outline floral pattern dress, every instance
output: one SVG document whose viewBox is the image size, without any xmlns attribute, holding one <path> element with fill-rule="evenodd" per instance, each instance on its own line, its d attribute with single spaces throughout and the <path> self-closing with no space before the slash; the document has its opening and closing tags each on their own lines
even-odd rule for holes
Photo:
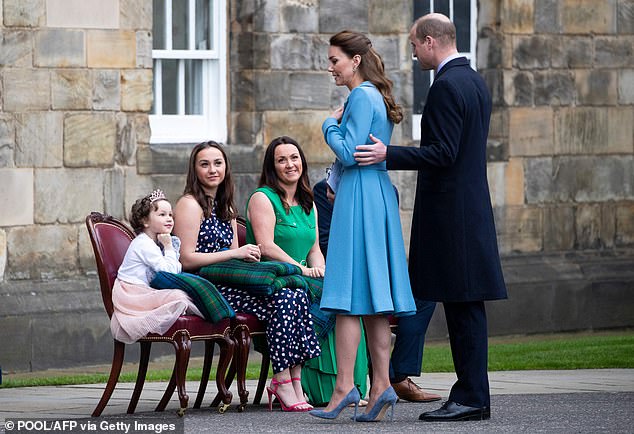
<svg viewBox="0 0 634 434">
<path fill-rule="evenodd" d="M 273 372 L 278 373 L 287 368 L 302 364 L 307 360 L 319 356 L 321 352 L 309 310 L 310 300 L 306 292 L 302 290 L 285 288 L 269 296 L 252 296 L 246 290 L 217 285 L 219 291 L 235 311 L 253 314 L 259 319 L 267 322 L 266 336 Z M 233 233 L 231 222 L 218 219 L 214 213 L 211 217 L 203 220 L 200 227 L 196 248 L 196 252 L 209 253 L 229 249 L 233 240 Z"/>
</svg>

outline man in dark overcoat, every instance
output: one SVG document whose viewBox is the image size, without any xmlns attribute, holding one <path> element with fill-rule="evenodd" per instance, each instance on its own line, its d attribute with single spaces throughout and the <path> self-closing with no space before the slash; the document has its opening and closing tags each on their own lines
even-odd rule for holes
<svg viewBox="0 0 634 434">
<path fill-rule="evenodd" d="M 489 92 L 481 76 L 471 68 L 468 60 L 457 53 L 454 24 L 444 15 L 433 13 L 419 18 L 411 29 L 410 38 L 413 53 L 422 69 L 436 71 L 422 115 L 420 147 L 386 146 L 374 138 L 375 144 L 358 146 L 355 157 L 360 164 L 373 164 L 386 160 L 388 169 L 418 171 L 409 253 L 409 268 L 414 298 L 442 302 L 444 307 L 457 381 L 452 387 L 449 397 L 440 409 L 421 414 L 420 419 L 426 421 L 453 420 L 481 420 L 490 418 L 490 396 L 487 369 L 487 325 L 484 301 L 507 298 L 498 251 L 495 227 L 486 174 L 486 147 L 492 104 Z"/>
</svg>

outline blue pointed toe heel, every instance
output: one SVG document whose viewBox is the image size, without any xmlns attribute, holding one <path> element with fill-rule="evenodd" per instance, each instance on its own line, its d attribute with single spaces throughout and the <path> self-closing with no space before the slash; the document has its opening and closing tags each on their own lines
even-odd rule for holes
<svg viewBox="0 0 634 434">
<path fill-rule="evenodd" d="M 381 394 L 370 411 L 360 415 L 354 419 L 358 422 L 372 422 L 381 421 L 385 415 L 387 409 L 391 407 L 390 420 L 393 421 L 394 407 L 398 399 L 394 389 L 390 386 Z"/>
<path fill-rule="evenodd" d="M 337 406 L 336 408 L 331 411 L 319 410 L 312 410 L 307 413 L 312 416 L 324 419 L 336 419 L 343 410 L 350 404 L 354 404 L 354 416 L 356 420 L 359 400 L 361 399 L 358 389 L 355 386 Z"/>
</svg>

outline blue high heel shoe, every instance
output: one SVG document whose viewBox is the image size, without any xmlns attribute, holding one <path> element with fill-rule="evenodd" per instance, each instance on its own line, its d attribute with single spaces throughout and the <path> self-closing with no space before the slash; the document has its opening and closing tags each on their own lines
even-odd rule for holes
<svg viewBox="0 0 634 434">
<path fill-rule="evenodd" d="M 391 407 L 390 420 L 393 421 L 394 407 L 398 399 L 398 397 L 391 385 L 381 394 L 370 411 L 367 413 L 362 414 L 354 419 L 358 422 L 374 422 L 382 420 L 388 408 Z"/>
<path fill-rule="evenodd" d="M 313 416 L 325 419 L 336 419 L 342 411 L 345 408 L 349 405 L 354 403 L 354 416 L 356 420 L 359 400 L 361 399 L 359 392 L 355 386 L 337 406 L 336 408 L 331 411 L 319 410 L 312 410 L 307 413 Z"/>
</svg>

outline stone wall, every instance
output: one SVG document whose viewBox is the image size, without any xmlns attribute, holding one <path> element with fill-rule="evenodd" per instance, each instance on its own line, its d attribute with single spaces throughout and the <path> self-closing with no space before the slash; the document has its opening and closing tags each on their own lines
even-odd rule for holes
<svg viewBox="0 0 634 434">
<path fill-rule="evenodd" d="M 97 286 L 94 261 L 83 218 L 93 209 L 124 218 L 134 200 L 157 185 L 174 201 L 181 192 L 191 144 L 151 144 L 148 117 L 152 102 L 152 0 L 0 0 L 0 342 L 4 346 L 0 358 L 2 368 L 24 370 L 109 360 L 111 341 Z M 510 301 L 491 304 L 491 334 L 634 326 L 634 277 L 629 266 L 634 260 L 634 4 L 631 0 L 501 0 L 479 2 L 477 65 L 492 91 L 494 110 L 490 134 L 488 175 Z M 413 83 L 408 31 L 413 18 L 412 0 L 228 0 L 229 154 L 236 175 L 238 205 L 241 210 L 259 175 L 263 146 L 282 133 L 297 138 L 308 155 L 313 183 L 322 177 L 333 156 L 321 136 L 321 121 L 345 100 L 348 90 L 336 87 L 327 71 L 328 37 L 345 27 L 367 32 L 384 59 L 398 101 L 404 108 L 405 120 L 394 129 L 393 143 L 417 146 L 411 135 Z M 408 245 L 416 173 L 396 172 L 390 175 L 400 190 L 403 231 Z M 430 328 L 431 337 L 444 337 L 441 308 Z M 45 354 L 42 342 L 60 341 L 61 347 Z"/>
</svg>

